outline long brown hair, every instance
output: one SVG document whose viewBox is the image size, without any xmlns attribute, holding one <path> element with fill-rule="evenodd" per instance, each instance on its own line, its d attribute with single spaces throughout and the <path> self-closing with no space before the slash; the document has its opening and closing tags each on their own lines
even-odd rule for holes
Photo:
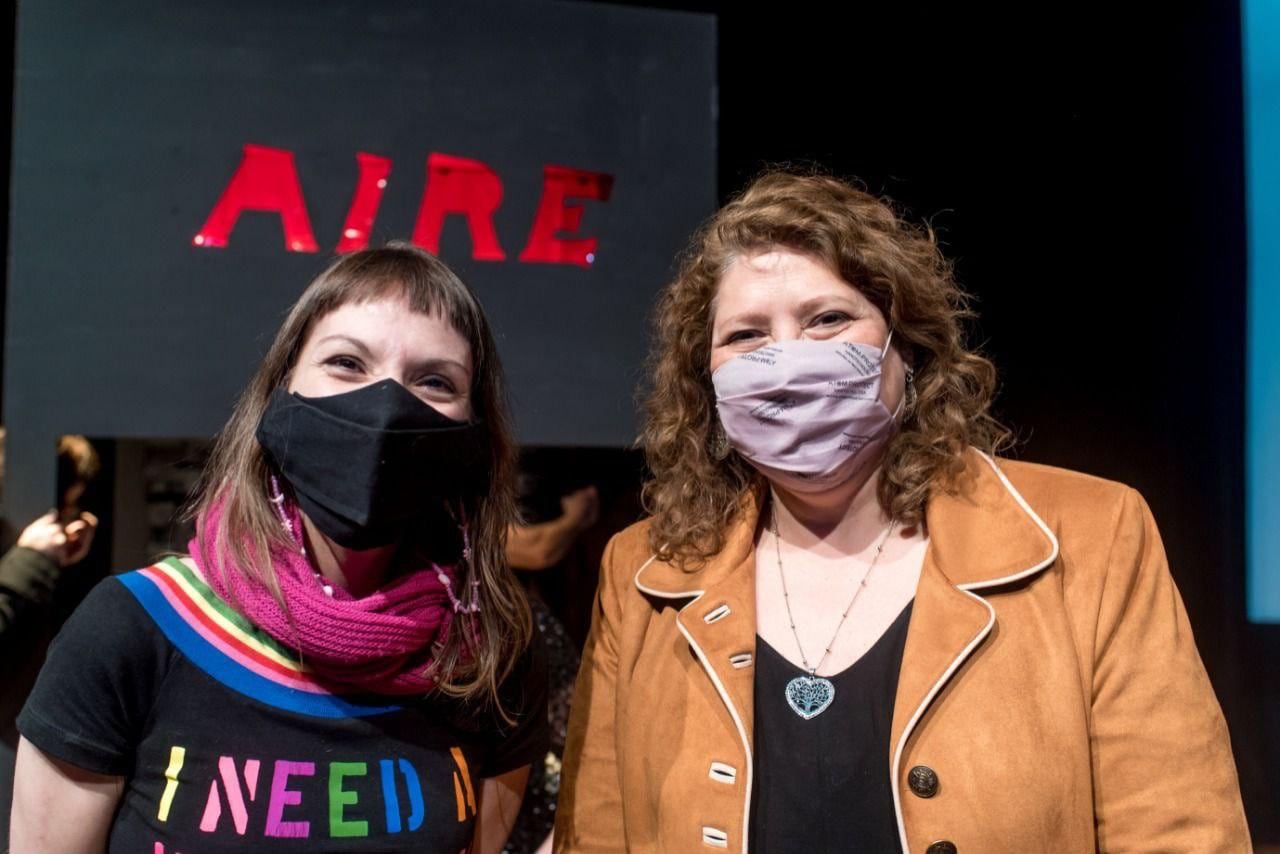
<svg viewBox="0 0 1280 854">
<path fill-rule="evenodd" d="M 988 413 L 997 383 L 993 364 L 965 345 L 963 322 L 972 316 L 967 295 L 959 288 L 931 230 L 910 226 L 885 202 L 837 178 L 778 169 L 765 172 L 697 231 L 675 277 L 660 296 L 641 441 L 652 476 L 643 489 L 646 507 L 653 517 L 649 533 L 651 547 L 663 556 L 694 567 L 721 549 L 725 532 L 747 492 L 762 487 L 762 476 L 735 452 L 720 461 L 713 450 L 718 422 L 709 365 L 714 298 L 723 274 L 736 257 L 780 247 L 809 255 L 852 285 L 881 309 L 908 364 L 914 368 L 914 399 L 909 400 L 900 431 L 885 452 L 877 498 L 888 515 L 905 525 L 920 523 L 931 490 L 949 485 L 963 469 L 962 453 L 971 445 L 993 453 L 1007 444 L 1011 434 Z"/>
<path fill-rule="evenodd" d="M 434 677 L 440 691 L 455 698 L 497 700 L 497 687 L 531 638 L 532 624 L 527 602 L 504 556 L 506 530 L 515 517 L 514 488 L 515 453 L 505 395 L 503 373 L 490 327 L 475 296 L 443 261 L 407 243 L 391 243 L 385 247 L 348 254 L 327 267 L 306 289 L 288 313 L 264 359 L 216 441 L 188 515 L 199 518 L 217 500 L 226 500 L 216 542 L 200 545 L 218 564 L 211 571 L 226 571 L 218 556 L 228 554 L 280 599 L 279 586 L 269 557 L 271 549 L 289 545 L 269 499 L 271 468 L 254 434 L 273 390 L 286 385 L 303 346 L 318 320 L 342 305 L 403 296 L 413 311 L 441 316 L 468 341 L 475 367 L 471 387 L 472 417 L 483 423 L 491 453 L 490 491 L 465 509 L 472 535 L 471 570 L 480 581 L 479 648 L 464 655 L 462 631 L 452 631 L 436 655 Z M 471 578 L 459 578 L 458 590 L 467 590 Z"/>
</svg>

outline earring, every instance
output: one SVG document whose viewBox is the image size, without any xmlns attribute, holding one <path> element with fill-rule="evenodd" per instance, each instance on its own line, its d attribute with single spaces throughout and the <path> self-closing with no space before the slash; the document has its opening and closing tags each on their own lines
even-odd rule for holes
<svg viewBox="0 0 1280 854">
<path fill-rule="evenodd" d="M 906 407 L 908 412 L 914 411 L 918 401 L 918 394 L 914 382 L 915 370 L 910 366 L 906 366 Z"/>
<path fill-rule="evenodd" d="M 713 459 L 717 461 L 722 461 L 727 458 L 731 450 L 728 438 L 720 421 L 716 419 L 713 426 L 709 445 L 709 452 Z"/>
</svg>

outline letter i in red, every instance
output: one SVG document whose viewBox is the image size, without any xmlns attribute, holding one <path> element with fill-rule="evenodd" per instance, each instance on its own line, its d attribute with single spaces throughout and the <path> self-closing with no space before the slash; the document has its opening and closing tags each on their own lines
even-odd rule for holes
<svg viewBox="0 0 1280 854">
<path fill-rule="evenodd" d="M 359 170 L 356 188 L 346 218 L 336 252 L 345 253 L 357 251 L 367 247 L 374 223 L 391 170 L 392 160 L 384 157 L 360 152 L 356 154 Z"/>
</svg>

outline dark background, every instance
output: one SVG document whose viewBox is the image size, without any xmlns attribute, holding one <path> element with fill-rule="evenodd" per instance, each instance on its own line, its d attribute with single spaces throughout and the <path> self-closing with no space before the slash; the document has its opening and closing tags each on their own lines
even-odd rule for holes
<svg viewBox="0 0 1280 854">
<path fill-rule="evenodd" d="M 1226 712 L 1256 844 L 1280 842 L 1275 779 L 1280 773 L 1280 626 L 1249 625 L 1244 619 L 1243 474 L 1244 241 L 1239 8 L 1233 2 L 1161 4 L 1024 4 L 996 9 L 908 4 L 891 11 L 865 3 L 833 14 L 824 4 L 792 2 L 775 8 L 726 3 L 644 5 L 717 13 L 719 20 L 719 179 L 724 198 L 769 161 L 815 162 L 892 196 L 937 229 L 981 315 L 973 333 L 1003 373 L 999 413 L 1023 438 L 1016 455 L 1125 481 L 1142 491 L 1154 510 L 1207 667 Z"/>
<path fill-rule="evenodd" d="M 35 512 L 49 501 L 32 487 L 49 476 L 44 452 L 61 433 L 127 437 L 206 436 L 218 430 L 264 352 L 286 308 L 331 260 L 355 186 L 357 151 L 393 160 L 370 244 L 413 233 L 430 151 L 482 161 L 501 178 L 504 197 L 493 218 L 505 261 L 476 261 L 463 217 L 447 217 L 438 252 L 475 289 L 491 321 L 509 377 L 518 435 L 526 443 L 625 446 L 635 432 L 631 390 L 646 348 L 643 319 L 676 249 L 715 205 L 714 23 L 709 17 L 591 4 L 466 0 L 294 3 L 220 0 L 188 5 L 161 0 L 34 0 L 18 7 L 3 407 L 8 447 L 7 500 L 19 516 Z M 291 151 L 320 252 L 287 252 L 277 213 L 245 212 L 222 248 L 194 246 L 193 239 L 236 172 L 245 143 Z M 608 201 L 578 200 L 585 213 L 575 236 L 598 238 L 591 267 L 518 261 L 538 209 L 546 164 L 609 174 L 615 181 Z M 75 394 L 53 394 L 63 382 L 76 384 Z"/>
<path fill-rule="evenodd" d="M 1203 656 L 1228 719 L 1255 843 L 1280 843 L 1280 680 L 1280 625 L 1250 625 L 1244 618 L 1243 431 L 1245 268 L 1240 17 L 1235 2 L 1016 4 L 845 4 L 791 3 L 767 7 L 727 2 L 644 4 L 716 13 L 719 25 L 719 176 L 723 200 L 770 162 L 815 163 L 892 197 L 936 229 L 981 317 L 973 333 L 1002 373 L 998 413 L 1023 439 L 1014 455 L 1123 481 L 1139 489 L 1153 508 Z"/>
</svg>

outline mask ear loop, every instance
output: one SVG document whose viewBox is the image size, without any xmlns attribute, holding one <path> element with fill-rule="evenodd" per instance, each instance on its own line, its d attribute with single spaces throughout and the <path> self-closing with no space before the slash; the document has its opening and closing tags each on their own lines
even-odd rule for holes
<svg viewBox="0 0 1280 854">
<path fill-rule="evenodd" d="M 904 412 L 907 396 L 904 390 L 904 393 L 900 401 L 898 406 L 891 417 L 896 422 L 900 415 Z"/>
<path fill-rule="evenodd" d="M 896 410 L 891 417 L 896 421 L 905 411 L 908 398 L 914 396 L 914 369 L 904 361 L 906 376 L 906 381 L 903 395 Z M 889 348 L 893 338 L 894 329 L 890 329 L 886 342 L 881 352 L 880 358 L 882 363 L 887 354 Z"/>
</svg>

